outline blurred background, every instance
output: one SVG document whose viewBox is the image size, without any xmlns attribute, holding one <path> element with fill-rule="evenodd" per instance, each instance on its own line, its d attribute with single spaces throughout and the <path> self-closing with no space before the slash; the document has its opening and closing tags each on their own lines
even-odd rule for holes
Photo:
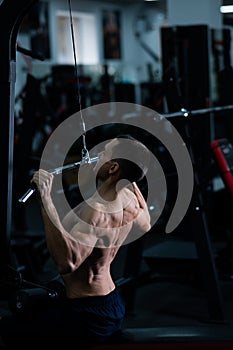
<svg viewBox="0 0 233 350">
<path fill-rule="evenodd" d="M 160 161 L 166 177 L 168 192 L 164 209 L 161 216 L 149 233 L 130 245 L 122 247 L 112 268 L 115 277 L 126 297 L 128 310 L 125 327 L 181 326 L 198 326 L 216 321 L 217 326 L 227 323 L 226 332 L 233 319 L 233 235 L 232 206 L 233 184 L 233 72 L 232 68 L 233 52 L 233 1 L 227 0 L 117 0 L 73 0 L 70 8 L 67 0 L 41 0 L 30 3 L 30 8 L 22 16 L 16 36 L 16 47 L 15 62 L 16 75 L 12 99 L 14 119 L 13 142 L 13 168 L 4 167 L 1 177 L 1 207 L 2 215 L 0 231 L 2 270 L 1 276 L 2 314 L 12 312 L 8 304 L 9 296 L 21 289 L 24 281 L 44 286 L 57 276 L 57 271 L 48 255 L 38 202 L 34 196 L 26 203 L 19 203 L 18 199 L 27 191 L 33 171 L 38 168 L 43 150 L 50 135 L 62 121 L 80 109 L 107 102 L 127 102 L 142 105 L 165 116 L 176 128 L 188 146 L 194 168 L 195 181 L 192 201 L 185 217 L 171 234 L 165 235 L 165 227 L 176 198 L 178 187 L 177 172 L 170 155 L 163 145 L 145 132 L 133 131 L 147 145 Z M 113 137 L 119 131 L 109 117 L 110 126 L 104 126 L 87 134 L 87 147 L 91 147 L 107 137 Z M 66 194 L 72 205 L 81 199 L 76 183 L 77 171 L 64 175 L 63 181 Z M 65 161 L 70 164 L 81 159 L 82 144 L 79 139 Z M 5 186 L 9 174 L 12 174 L 13 191 L 11 196 Z M 9 143 L 10 137 L 4 135 L 2 120 L 2 150 Z M 72 38 L 70 9 L 72 13 L 76 59 L 76 68 Z M 157 211 L 155 198 L 150 207 L 152 216 Z M 218 339 L 228 339 L 228 334 L 223 332 Z M 5 5 L 8 1 L 1 1 L 0 14 Z M 77 90 L 80 94 L 80 100 L 77 104 Z M 61 190 L 57 189 L 58 202 Z M 206 337 L 211 337 L 207 328 Z"/>
</svg>

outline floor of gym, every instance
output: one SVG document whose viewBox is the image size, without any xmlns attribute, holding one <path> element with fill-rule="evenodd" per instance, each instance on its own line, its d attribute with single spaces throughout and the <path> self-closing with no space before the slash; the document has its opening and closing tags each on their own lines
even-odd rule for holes
<svg viewBox="0 0 233 350">
<path fill-rule="evenodd" d="M 142 258 L 140 262 L 140 269 L 137 279 L 122 285 L 122 290 L 127 302 L 127 313 L 122 329 L 138 329 L 136 336 L 140 336 L 140 332 L 145 332 L 145 338 L 148 332 L 157 339 L 173 339 L 177 337 L 191 339 L 195 337 L 211 341 L 229 341 L 233 343 L 233 268 L 229 259 L 221 263 L 216 264 L 219 291 L 222 310 L 215 309 L 214 302 L 216 295 L 206 291 L 200 276 L 200 267 L 196 258 L 194 242 L 190 240 L 185 240 L 172 236 L 162 235 L 151 232 L 144 238 Z M 46 284 L 58 274 L 52 261 L 47 255 L 43 240 L 39 239 L 44 235 L 43 226 L 38 205 L 35 199 L 32 199 L 30 204 L 26 208 L 27 228 L 26 232 L 12 232 L 12 245 L 19 263 L 28 265 L 26 269 L 26 278 L 42 285 Z M 224 240 L 214 239 L 212 243 L 214 256 L 220 251 L 224 251 L 226 244 Z M 3 299 L 0 303 L 0 316 L 9 313 L 7 300 Z M 227 264 L 227 269 L 222 265 Z M 20 255 L 23 250 L 24 254 Z"/>
</svg>

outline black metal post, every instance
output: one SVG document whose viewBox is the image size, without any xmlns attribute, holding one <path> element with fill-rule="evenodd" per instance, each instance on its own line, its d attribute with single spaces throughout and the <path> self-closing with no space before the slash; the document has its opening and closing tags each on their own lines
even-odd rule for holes
<svg viewBox="0 0 233 350">
<path fill-rule="evenodd" d="M 38 0 L 3 0 L 0 6 L 0 44 L 1 48 L 0 63 L 0 89 L 1 93 L 0 108 L 0 142 L 1 160 L 0 183 L 0 266 L 10 262 L 10 242 L 12 218 L 12 190 L 13 168 L 14 131 L 14 114 L 15 92 L 16 70 L 16 41 L 18 32 L 23 19 L 26 14 L 32 6 Z"/>
<path fill-rule="evenodd" d="M 205 208 L 204 200 L 202 192 L 198 168 L 194 150 L 191 141 L 189 119 L 191 115 L 185 119 L 185 128 L 187 143 L 194 168 L 194 188 L 192 200 L 190 206 L 191 228 L 196 247 L 197 253 L 200 263 L 200 271 L 206 295 L 208 308 L 211 319 L 214 322 L 226 322 L 225 317 L 222 292 L 220 287 L 219 278 L 216 266 L 211 242 L 210 235 Z"/>
</svg>

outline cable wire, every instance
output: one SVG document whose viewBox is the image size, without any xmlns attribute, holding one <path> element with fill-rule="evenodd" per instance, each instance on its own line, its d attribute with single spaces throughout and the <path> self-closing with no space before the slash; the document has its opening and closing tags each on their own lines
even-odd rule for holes
<svg viewBox="0 0 233 350">
<path fill-rule="evenodd" d="M 72 44 L 74 60 L 75 78 L 75 79 L 77 83 L 77 99 L 79 107 L 81 120 L 81 124 L 83 129 L 83 142 L 82 159 L 86 160 L 86 162 L 89 162 L 90 158 L 89 153 L 86 147 L 86 128 L 85 123 L 82 112 L 81 92 L 80 87 L 80 82 L 78 72 L 77 58 L 76 53 L 75 42 L 74 29 L 72 11 L 71 0 L 68 0 L 69 11 L 70 23 L 71 32 Z"/>
</svg>

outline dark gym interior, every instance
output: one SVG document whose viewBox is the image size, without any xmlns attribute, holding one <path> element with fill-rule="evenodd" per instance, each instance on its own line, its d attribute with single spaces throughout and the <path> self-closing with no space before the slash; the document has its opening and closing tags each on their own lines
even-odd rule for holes
<svg viewBox="0 0 233 350">
<path fill-rule="evenodd" d="M 126 316 L 123 326 L 127 341 L 122 338 L 118 343 L 92 349 L 228 349 L 233 349 L 233 115 L 233 73 L 232 66 L 233 14 L 220 13 L 220 6 L 233 5 L 233 0 L 201 0 L 210 7 L 200 9 L 200 18 L 205 18 L 207 22 L 190 17 L 202 1 L 170 0 L 145 1 L 73 0 L 72 5 L 76 12 L 92 14 L 97 22 L 97 43 L 101 52 L 98 63 L 73 62 L 72 47 L 70 60 L 61 59 L 61 51 L 56 58 L 55 21 L 65 10 L 69 21 L 68 0 L 3 0 L 0 4 L 0 37 L 1 47 L 0 74 L 2 98 L 0 104 L 0 141 L 2 156 L 0 179 L 0 316 L 37 309 L 41 302 L 50 303 L 49 290 L 58 276 L 58 271 L 47 250 L 41 212 L 35 193 L 25 202 L 18 201 L 30 187 L 30 181 L 33 171 L 39 168 L 43 150 L 53 130 L 75 112 L 101 103 L 120 102 L 141 105 L 164 116 L 179 133 L 187 147 L 193 167 L 193 189 L 190 203 L 182 219 L 171 233 L 166 233 L 166 226 L 173 209 L 179 188 L 179 179 L 174 161 L 165 146 L 146 131 L 132 129 L 136 136 L 146 144 L 159 161 L 166 177 L 167 193 L 165 204 L 161 214 L 149 232 L 132 243 L 122 246 L 112 266 L 112 273 L 126 301 Z M 87 147 L 91 149 L 95 145 L 119 133 L 111 115 L 105 124 L 86 133 Z M 109 46 L 100 29 L 105 24 L 102 15 L 112 11 L 117 15 L 120 37 L 113 47 Z M 63 177 L 64 191 L 71 204 L 80 200 L 78 188 L 75 182 L 78 170 L 74 170 Z M 66 164 L 81 160 L 82 144 L 78 140 L 66 160 Z M 135 26 L 134 10 L 138 28 L 132 35 L 127 29 L 130 21 Z M 150 208 L 153 216 L 158 198 L 154 198 Z M 179 16 L 172 12 L 176 1 Z M 175 23 L 181 14 L 183 5 L 183 21 Z M 213 24 L 209 18 L 217 18 L 218 26 Z M 77 80 L 80 100 L 77 104 Z M 57 189 L 57 201 L 61 195 L 61 189 Z M 129 121 L 134 123 L 134 115 Z M 77 37 L 82 40 L 78 32 Z"/>
</svg>

